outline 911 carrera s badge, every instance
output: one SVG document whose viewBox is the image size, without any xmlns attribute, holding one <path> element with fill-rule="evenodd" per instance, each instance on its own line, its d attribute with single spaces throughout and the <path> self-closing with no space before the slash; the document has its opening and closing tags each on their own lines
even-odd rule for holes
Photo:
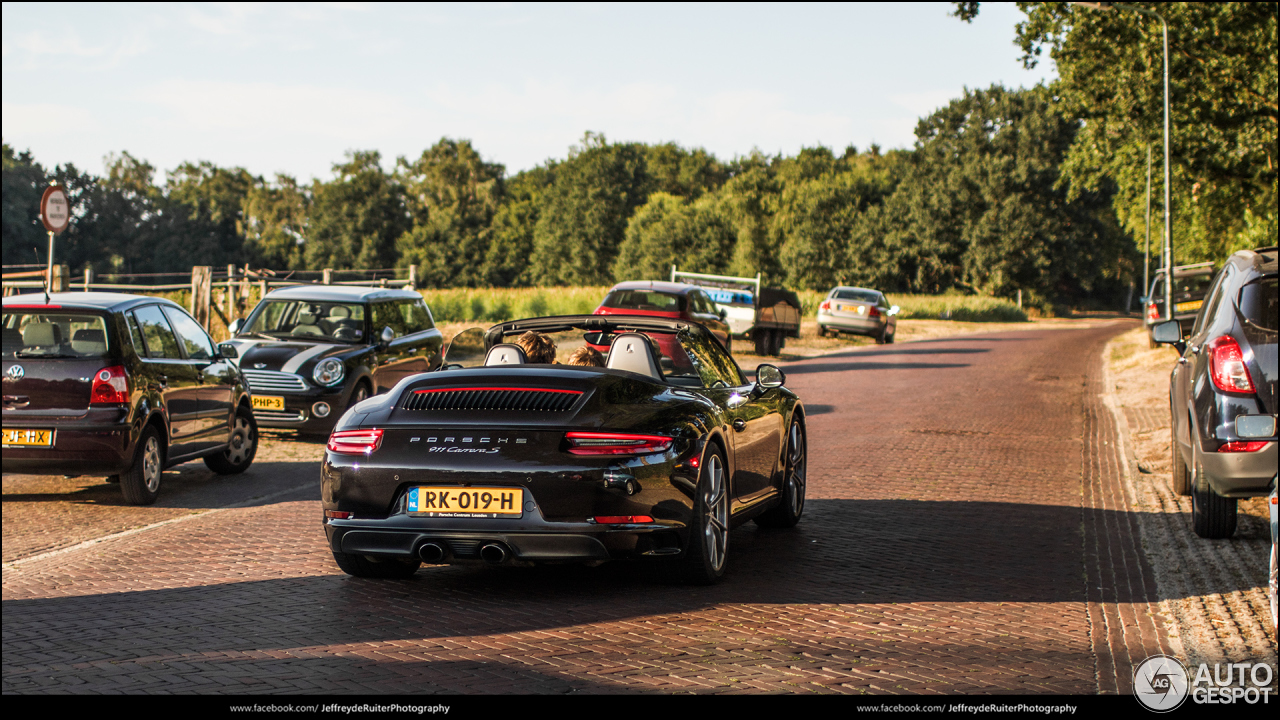
<svg viewBox="0 0 1280 720">
<path fill-rule="evenodd" d="M 430 436 L 425 438 L 425 444 L 430 445 L 428 452 L 433 453 L 453 453 L 490 454 L 500 452 L 502 445 L 515 444 L 519 445 L 528 443 L 527 438 L 492 437 L 476 436 Z M 423 442 L 423 437 L 411 437 L 409 443 Z"/>
</svg>

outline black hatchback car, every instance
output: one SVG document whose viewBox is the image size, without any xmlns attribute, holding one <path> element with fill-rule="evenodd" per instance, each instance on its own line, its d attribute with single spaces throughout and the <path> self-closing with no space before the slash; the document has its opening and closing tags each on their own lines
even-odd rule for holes
<svg viewBox="0 0 1280 720">
<path fill-rule="evenodd" d="M 254 414 L 262 427 L 295 429 L 315 433 L 327 433 L 346 409 L 372 395 L 387 391 L 404 377 L 439 367 L 443 339 L 421 294 L 409 290 L 338 286 L 311 285 L 289 287 L 271 292 L 255 307 L 246 321 L 233 321 L 231 342 L 239 352 L 238 363 L 249 383 Z"/>
<path fill-rule="evenodd" d="M 1173 490 L 1193 498 L 1193 527 L 1199 537 L 1224 538 L 1235 534 L 1237 498 L 1267 496 L 1271 490 L 1277 466 L 1277 335 L 1279 302 L 1277 295 L 1277 248 L 1271 247 L 1234 253 L 1215 277 L 1189 335 L 1184 340 L 1177 319 L 1156 325 L 1152 332 L 1156 342 L 1172 344 L 1182 353 L 1170 377 L 1172 437 Z"/>
<path fill-rule="evenodd" d="M 109 293 L 44 293 L 12 296 L 3 298 L 3 468 L 6 472 L 110 476 L 130 504 L 145 505 L 157 500 L 163 468 L 199 458 L 218 474 L 242 473 L 252 463 L 257 447 L 257 433 L 246 385 L 232 362 L 234 347 L 216 347 L 200 325 L 178 305 L 166 299 Z"/>
<path fill-rule="evenodd" d="M 1184 337 L 1189 333 L 1203 304 L 1215 275 L 1214 263 L 1208 262 L 1191 265 L 1174 267 L 1174 280 L 1172 291 L 1174 310 L 1173 318 L 1178 320 Z M 1148 331 L 1150 346 L 1154 348 L 1156 344 L 1151 334 L 1153 326 L 1165 320 L 1165 286 L 1166 272 L 1163 268 L 1157 270 L 1146 298 L 1145 321 Z"/>
</svg>

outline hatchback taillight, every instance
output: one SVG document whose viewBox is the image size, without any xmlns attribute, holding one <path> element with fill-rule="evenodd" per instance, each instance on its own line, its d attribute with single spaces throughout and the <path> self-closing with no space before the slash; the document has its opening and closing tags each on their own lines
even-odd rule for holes
<svg viewBox="0 0 1280 720">
<path fill-rule="evenodd" d="M 1210 356 L 1210 373 L 1216 387 L 1222 391 L 1242 393 L 1254 393 L 1255 389 L 1243 360 L 1242 352 L 1236 340 L 1230 336 L 1224 335 L 1210 342 L 1207 346 Z"/>
<path fill-rule="evenodd" d="M 596 432 L 568 432 L 565 437 L 569 444 L 568 452 L 577 455 L 634 455 L 664 452 L 670 449 L 673 443 L 672 438 L 663 436 Z"/>
<path fill-rule="evenodd" d="M 112 366 L 99 370 L 95 375 L 92 383 L 90 405 L 128 403 L 130 399 L 130 392 L 127 374 L 123 366 Z"/>
<path fill-rule="evenodd" d="M 340 454 L 365 455 L 370 454 L 379 448 L 384 433 L 383 429 L 362 429 L 358 430 L 335 431 L 331 434 L 327 446 L 328 451 Z"/>
<path fill-rule="evenodd" d="M 1154 302 L 1150 302 L 1147 307 L 1147 320 L 1153 322 L 1161 319 L 1157 304 Z"/>
</svg>

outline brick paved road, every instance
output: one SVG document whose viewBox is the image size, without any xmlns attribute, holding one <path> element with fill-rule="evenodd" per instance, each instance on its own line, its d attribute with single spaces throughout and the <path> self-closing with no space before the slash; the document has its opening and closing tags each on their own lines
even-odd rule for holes
<svg viewBox="0 0 1280 720">
<path fill-rule="evenodd" d="M 378 582 L 348 578 L 337 571 L 324 546 L 314 484 L 250 507 L 225 509 L 4 567 L 3 583 L 3 692 L 514 692 L 1081 693 L 1126 691 L 1132 663 L 1164 647 L 1150 616 L 1150 575 L 1134 541 L 1135 523 L 1116 491 L 1114 429 L 1099 400 L 1100 350 L 1128 322 L 1087 329 L 1021 332 L 890 346 L 788 365 L 788 382 L 809 403 L 812 488 L 804 522 L 792 531 L 764 531 L 748 525 L 732 534 L 728 577 L 713 588 L 674 587 L 634 564 L 533 569 L 426 568 L 410 581 Z M 313 461 L 273 465 L 275 482 L 315 477 Z M 11 502 L 6 494 L 4 518 L 9 543 Z"/>
</svg>

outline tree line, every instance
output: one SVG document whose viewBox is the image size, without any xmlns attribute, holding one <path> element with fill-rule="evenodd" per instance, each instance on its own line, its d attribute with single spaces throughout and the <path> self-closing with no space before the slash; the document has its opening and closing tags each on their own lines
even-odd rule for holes
<svg viewBox="0 0 1280 720">
<path fill-rule="evenodd" d="M 792 288 L 822 290 L 840 282 L 913 293 L 968 292 L 1009 298 L 1020 291 L 1033 304 L 1116 302 L 1141 275 L 1146 144 L 1158 137 L 1159 65 L 1140 20 L 1114 13 L 1086 17 L 1055 4 L 1021 3 L 1028 19 L 1017 31 L 1029 66 L 1048 46 L 1062 76 L 1051 85 L 1015 90 L 997 86 L 971 90 L 919 121 L 910 150 L 805 148 L 793 156 L 753 154 L 728 160 L 674 143 L 613 142 L 591 131 L 563 157 L 510 176 L 465 139 L 443 138 L 416 158 L 399 157 L 388 171 L 377 151 L 350 151 L 328 179 L 303 183 L 285 174 L 267 178 L 205 162 L 185 162 L 156 183 L 156 168 L 126 152 L 109 156 L 101 177 L 68 165 L 45 169 L 31 155 L 4 144 L 3 239 L 5 263 L 36 262 L 45 244 L 35 211 L 42 188 L 53 178 L 69 188 L 75 219 L 59 241 L 58 261 L 100 273 L 182 271 L 194 264 L 241 264 L 278 269 L 369 269 L 417 265 L 423 285 L 434 287 L 601 285 L 622 279 L 665 279 L 671 265 L 702 272 L 755 275 Z M 1236 247 L 1274 243 L 1276 232 L 1275 2 L 1176 8 L 1170 24 L 1211 29 L 1185 33 L 1176 50 L 1202 64 L 1183 59 L 1175 104 L 1175 239 L 1178 263 L 1220 259 Z M 957 17 L 971 21 L 978 15 L 978 3 L 955 3 Z M 1118 25 L 1135 36 L 1129 45 L 1110 41 Z M 1153 218 L 1159 216 L 1158 171 Z"/>
</svg>

